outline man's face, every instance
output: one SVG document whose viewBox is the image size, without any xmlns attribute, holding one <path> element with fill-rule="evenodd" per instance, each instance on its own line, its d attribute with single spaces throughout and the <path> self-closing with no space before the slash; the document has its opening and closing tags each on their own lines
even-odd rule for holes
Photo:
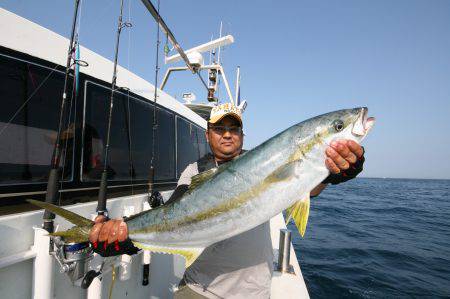
<svg viewBox="0 0 450 299">
<path fill-rule="evenodd" d="M 240 124 L 238 120 L 231 116 L 227 116 L 215 124 L 210 124 L 209 128 L 206 132 L 206 137 L 210 145 L 210 147 L 216 159 L 221 160 L 229 160 L 239 155 L 242 149 L 243 141 L 243 135 Z"/>
</svg>

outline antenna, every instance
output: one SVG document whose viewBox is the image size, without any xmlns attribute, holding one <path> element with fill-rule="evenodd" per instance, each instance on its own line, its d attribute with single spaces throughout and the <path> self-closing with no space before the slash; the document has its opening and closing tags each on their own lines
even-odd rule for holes
<svg viewBox="0 0 450 299">
<path fill-rule="evenodd" d="M 219 46 L 218 53 L 218 58 L 217 63 L 220 64 L 220 58 L 221 50 L 221 46 Z M 222 27 L 223 25 L 221 20 L 220 25 L 219 39 L 220 38 L 222 37 Z"/>
<path fill-rule="evenodd" d="M 237 67 L 236 76 L 235 94 L 235 106 L 239 106 L 240 104 L 240 66 Z"/>
<path fill-rule="evenodd" d="M 209 64 L 213 63 L 212 62 L 213 49 L 212 48 L 209 52 Z M 212 42 L 213 38 L 213 33 L 211 36 L 210 42 Z"/>
</svg>

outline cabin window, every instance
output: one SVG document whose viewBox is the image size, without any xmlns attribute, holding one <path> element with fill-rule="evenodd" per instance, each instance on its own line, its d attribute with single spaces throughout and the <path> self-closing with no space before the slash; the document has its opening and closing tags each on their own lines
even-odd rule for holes
<svg viewBox="0 0 450 299">
<path fill-rule="evenodd" d="M 201 128 L 197 128 L 197 133 L 199 148 L 199 154 L 200 158 L 204 156 L 211 151 L 209 145 L 206 140 L 205 134 L 205 130 Z"/>
<path fill-rule="evenodd" d="M 96 180 L 100 179 L 103 168 L 104 156 L 104 149 L 106 140 L 109 110 L 110 89 L 88 82 L 85 91 L 86 89 L 85 118 L 83 133 L 83 180 Z M 123 96 L 119 93 L 115 93 L 111 129 L 108 168 L 108 179 L 118 180 L 129 179 L 130 175 L 129 144 L 129 124 L 127 120 L 128 112 L 128 106 Z"/>
<path fill-rule="evenodd" d="M 124 93 L 116 92 L 114 98 L 108 168 L 108 179 L 126 181 L 133 180 L 148 180 L 152 151 L 153 104 L 135 98 Z M 103 167 L 109 109 L 110 89 L 88 81 L 86 89 L 86 99 L 83 152 L 83 180 L 99 180 Z M 155 149 L 156 153 L 155 164 L 156 180 L 169 180 L 175 177 L 174 115 L 158 107 L 157 111 L 159 136 L 156 136 Z"/>
<path fill-rule="evenodd" d="M 53 70 L 33 63 L 15 59 L 0 54 L 0 96 L 2 108 L 0 110 L 0 184 L 6 184 L 46 182 L 48 177 L 53 149 L 56 138 L 64 80 L 64 73 L 59 70 Z M 73 118 L 75 113 L 71 112 L 71 122 L 69 126 L 66 119 L 62 137 L 62 154 L 60 166 L 71 165 L 64 168 L 63 174 L 66 181 L 72 178 L 74 134 Z M 73 110 L 75 105 L 71 105 L 71 96 L 69 96 L 67 106 Z M 67 85 L 72 86 L 73 82 L 70 77 Z M 72 95 L 70 87 L 67 95 Z"/>
<path fill-rule="evenodd" d="M 156 143 L 155 174 L 156 180 L 175 180 L 175 118 L 174 114 L 162 109 L 158 109 L 157 119 L 158 123 Z M 149 152 L 149 157 L 151 154 L 151 149 Z"/>
<path fill-rule="evenodd" d="M 152 138 L 153 134 L 152 130 L 153 114 L 153 108 L 149 104 L 139 100 L 132 99 L 130 102 L 130 117 L 131 129 L 130 140 L 131 144 L 130 148 L 132 149 L 130 158 L 133 166 L 133 178 L 138 179 L 143 179 L 147 180 L 149 175 L 149 167 L 151 162 L 152 146 Z"/>
<path fill-rule="evenodd" d="M 198 128 L 194 124 L 190 123 L 185 120 L 181 118 L 177 118 L 177 172 L 178 178 L 184 170 L 188 164 L 192 163 L 198 160 L 200 156 L 199 144 L 198 139 Z"/>
</svg>

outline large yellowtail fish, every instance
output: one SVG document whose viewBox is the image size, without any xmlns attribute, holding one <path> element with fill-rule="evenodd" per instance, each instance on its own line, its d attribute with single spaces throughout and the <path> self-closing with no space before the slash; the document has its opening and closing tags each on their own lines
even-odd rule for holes
<svg viewBox="0 0 450 299">
<path fill-rule="evenodd" d="M 328 176 L 329 172 L 325 165 L 325 150 L 333 140 L 349 139 L 360 143 L 374 123 L 374 119 L 367 117 L 367 108 L 356 108 L 332 112 L 306 120 L 287 129 L 230 162 L 208 171 L 199 174 L 193 178 L 188 192 L 177 201 L 133 216 L 125 220 L 127 224 L 130 238 L 137 247 L 156 252 L 178 254 L 186 257 L 186 267 L 190 266 L 207 246 L 251 229 L 265 222 L 286 209 L 288 219 L 292 217 L 303 236 L 305 230 L 309 212 L 309 192 Z M 67 219 L 76 225 L 70 230 L 52 234 L 64 237 L 66 241 L 77 242 L 87 241 L 89 232 L 93 224 L 92 221 L 56 206 L 40 202 L 29 201 Z"/>
</svg>

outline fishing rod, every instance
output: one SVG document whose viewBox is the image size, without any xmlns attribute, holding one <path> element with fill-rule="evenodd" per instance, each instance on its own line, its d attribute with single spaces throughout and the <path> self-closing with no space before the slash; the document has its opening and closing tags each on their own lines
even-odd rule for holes
<svg viewBox="0 0 450 299">
<path fill-rule="evenodd" d="M 75 32 L 79 9 L 80 0 L 75 0 L 75 6 L 72 24 L 71 35 L 67 58 L 65 75 L 63 91 L 61 105 L 60 109 L 58 129 L 52 154 L 51 167 L 47 184 L 45 202 L 55 204 L 57 195 L 59 192 L 58 185 L 59 171 L 59 167 L 61 156 L 61 137 L 64 120 L 65 109 L 67 100 L 68 84 L 68 80 L 72 63 L 73 57 Z M 55 215 L 46 209 L 43 218 L 43 228 L 51 234 L 54 230 L 54 224 L 53 222 Z"/>
<path fill-rule="evenodd" d="M 160 29 L 159 25 L 161 21 L 160 13 L 160 0 L 157 0 L 157 8 L 156 10 L 150 2 L 150 4 L 155 10 L 156 16 L 156 20 L 158 24 L 157 26 L 156 47 L 155 76 L 154 93 L 153 114 L 152 135 L 152 153 L 149 174 L 149 178 L 148 193 L 150 196 L 150 204 L 153 206 L 159 204 L 154 202 L 153 194 L 153 187 L 155 179 L 155 172 L 154 165 L 155 155 L 156 151 L 155 151 L 157 127 L 158 124 L 157 119 L 157 102 L 158 94 L 157 92 L 159 68 L 159 58 L 160 36 Z"/>
<path fill-rule="evenodd" d="M 118 22 L 118 26 L 116 38 L 114 64 L 112 82 L 111 86 L 110 105 L 108 120 L 107 135 L 106 143 L 104 153 L 104 167 L 102 172 L 99 192 L 98 196 L 98 200 L 97 211 L 98 215 L 103 215 L 107 216 L 106 202 L 107 190 L 108 161 L 108 156 L 109 152 L 111 129 L 113 108 L 114 102 L 114 96 L 116 89 L 117 70 L 117 66 L 119 47 L 120 38 L 121 32 L 124 27 L 132 27 L 131 23 L 125 22 L 124 24 L 122 20 L 123 16 L 123 0 L 121 0 L 120 8 L 120 12 Z"/>
</svg>

